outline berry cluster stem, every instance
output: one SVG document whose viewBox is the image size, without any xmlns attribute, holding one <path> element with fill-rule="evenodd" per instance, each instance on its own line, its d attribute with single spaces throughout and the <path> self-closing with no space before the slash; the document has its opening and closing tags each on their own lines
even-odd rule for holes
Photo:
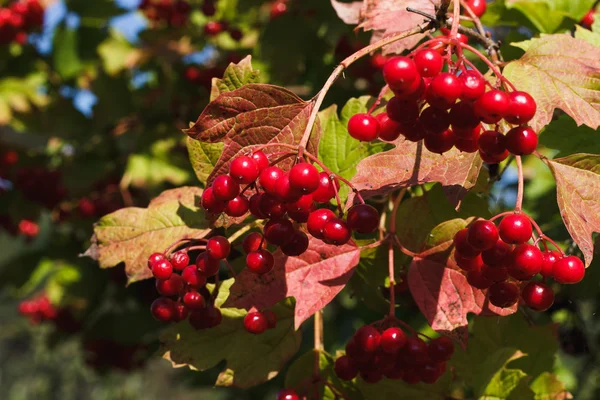
<svg viewBox="0 0 600 400">
<path fill-rule="evenodd" d="M 394 35 L 367 46 L 346 58 L 337 66 L 315 98 L 312 110 L 302 138 L 298 146 L 305 148 L 309 140 L 320 108 L 328 91 L 335 82 L 349 66 L 361 58 L 387 45 L 403 39 L 426 31 L 435 25 L 431 22 L 416 26 L 411 30 Z"/>
<path fill-rule="evenodd" d="M 521 156 L 515 156 L 518 170 L 518 184 L 517 199 L 515 209 L 515 211 L 520 212 L 522 208 L 523 199 L 524 193 L 524 181 L 522 161 Z"/>
<path fill-rule="evenodd" d="M 324 334 L 323 329 L 323 317 L 322 310 L 320 310 L 315 313 L 314 318 L 314 365 L 313 374 L 315 378 L 320 378 L 320 353 L 324 350 L 323 343 L 323 338 Z"/>
<path fill-rule="evenodd" d="M 453 14 L 452 25 L 450 34 L 450 38 L 455 39 L 457 38 L 458 28 L 460 24 L 460 2 L 456 0 L 454 0 L 453 5 Z"/>
</svg>

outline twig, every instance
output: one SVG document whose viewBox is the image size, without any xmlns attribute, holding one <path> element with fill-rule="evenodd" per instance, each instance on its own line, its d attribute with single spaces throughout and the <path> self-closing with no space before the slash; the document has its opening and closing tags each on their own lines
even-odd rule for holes
<svg viewBox="0 0 600 400">
<path fill-rule="evenodd" d="M 524 183 L 523 168 L 522 163 L 521 156 L 515 156 L 518 169 L 518 186 L 517 199 L 515 209 L 517 212 L 521 211 L 522 207 L 524 191 Z"/>
<path fill-rule="evenodd" d="M 322 310 L 320 310 L 315 313 L 314 318 L 314 364 L 313 375 L 315 379 L 320 378 L 320 356 L 322 351 L 324 350 L 323 345 L 323 327 Z"/>
</svg>

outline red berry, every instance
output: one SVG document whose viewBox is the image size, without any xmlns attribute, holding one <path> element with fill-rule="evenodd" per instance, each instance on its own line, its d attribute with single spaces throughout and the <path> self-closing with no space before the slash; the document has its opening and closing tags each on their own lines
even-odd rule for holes
<svg viewBox="0 0 600 400">
<path fill-rule="evenodd" d="M 199 254 L 196 260 L 196 265 L 199 272 L 202 276 L 209 277 L 214 276 L 218 273 L 220 266 L 220 261 L 212 257 L 206 252 Z"/>
<path fill-rule="evenodd" d="M 239 156 L 233 160 L 230 166 L 229 174 L 240 184 L 249 184 L 255 181 L 258 177 L 259 173 L 259 169 L 257 163 L 252 158 L 245 156 Z"/>
<path fill-rule="evenodd" d="M 269 161 L 266 155 L 261 151 L 257 151 L 252 154 L 252 158 L 255 162 L 256 163 L 259 170 L 259 174 L 261 172 L 269 166 Z"/>
<path fill-rule="evenodd" d="M 282 202 L 294 202 L 298 200 L 302 196 L 301 192 L 292 186 L 289 174 L 285 174 L 275 183 L 275 194 L 278 200 Z"/>
<path fill-rule="evenodd" d="M 518 125 L 524 124 L 530 121 L 535 115 L 537 107 L 535 101 L 528 93 L 520 91 L 515 91 L 508 94 L 510 103 L 508 111 L 504 118 L 508 123 Z"/>
<path fill-rule="evenodd" d="M 259 182 L 262 188 L 268 193 L 276 197 L 276 193 L 275 189 L 277 181 L 285 175 L 283 171 L 280 168 L 273 166 L 265 168 L 260 174 L 259 177 Z"/>
<path fill-rule="evenodd" d="M 386 112 L 389 118 L 393 121 L 400 123 L 412 123 L 418 119 L 419 115 L 419 108 L 418 104 L 414 101 L 408 100 L 403 100 L 396 96 L 391 98 L 388 102 L 386 106 Z"/>
<path fill-rule="evenodd" d="M 154 277 L 158 279 L 165 280 L 170 278 L 173 272 L 173 268 L 170 262 L 165 259 L 152 265 L 152 273 Z"/>
<path fill-rule="evenodd" d="M 550 250 L 543 252 L 543 261 L 542 268 L 540 274 L 544 277 L 552 277 L 553 271 L 553 267 L 555 262 L 562 258 L 562 254 L 557 251 L 553 250 Z"/>
<path fill-rule="evenodd" d="M 502 282 L 507 280 L 509 276 L 507 269 L 503 267 L 492 267 L 484 265 L 481 271 L 483 277 L 488 279 L 493 282 Z"/>
<path fill-rule="evenodd" d="M 532 236 L 532 225 L 529 219 L 524 214 L 512 214 L 503 218 L 498 227 L 500 238 L 505 242 L 511 244 L 522 244 L 527 242 Z"/>
<path fill-rule="evenodd" d="M 216 11 L 216 8 L 214 3 L 210 1 L 205 1 L 201 8 L 202 13 L 206 16 L 211 16 L 215 15 Z"/>
<path fill-rule="evenodd" d="M 453 105 L 449 114 L 449 119 L 452 126 L 453 130 L 459 130 L 464 131 L 468 134 L 480 126 L 480 118 L 476 115 L 472 104 L 467 102 L 462 101 Z M 473 139 L 471 135 L 465 138 Z"/>
<path fill-rule="evenodd" d="M 383 69 L 383 77 L 387 84 L 394 90 L 401 90 L 406 89 L 411 86 L 414 82 L 420 78 L 418 70 L 414 62 L 410 58 L 402 56 L 395 57 L 392 57 L 385 65 Z"/>
<path fill-rule="evenodd" d="M 506 136 L 506 147 L 508 151 L 516 155 L 527 155 L 531 154 L 536 150 L 538 143 L 538 136 L 532 128 L 528 127 L 515 127 L 508 132 Z"/>
<path fill-rule="evenodd" d="M 190 258 L 189 258 L 188 254 L 184 251 L 180 251 L 171 255 L 170 260 L 174 270 L 181 271 L 186 267 L 189 265 Z"/>
<path fill-rule="evenodd" d="M 454 345 L 451 339 L 445 336 L 442 336 L 437 338 L 430 341 L 428 345 L 428 353 L 429 357 L 432 361 L 441 362 L 449 360 L 453 354 L 454 350 Z"/>
<path fill-rule="evenodd" d="M 472 141 L 477 142 L 478 140 L 481 134 L 482 127 L 480 123 L 479 125 L 472 129 L 467 129 L 453 128 L 453 131 L 456 137 L 457 141 L 460 140 Z M 477 147 L 479 146 L 477 143 Z"/>
<path fill-rule="evenodd" d="M 407 364 L 412 366 L 421 365 L 427 362 L 429 358 L 428 353 L 428 348 L 426 343 L 422 339 L 412 336 L 408 336 L 400 355 Z"/>
<path fill-rule="evenodd" d="M 454 252 L 454 257 L 457 264 L 462 270 L 467 271 L 475 270 L 480 271 L 484 264 L 481 255 L 477 255 L 476 257 L 470 258 L 464 257 L 458 250 Z"/>
<path fill-rule="evenodd" d="M 190 265 L 182 271 L 182 277 L 189 287 L 193 288 L 198 289 L 202 287 L 206 284 L 206 277 L 200 273 L 195 265 Z"/>
<path fill-rule="evenodd" d="M 297 164 L 290 170 L 289 177 L 292 188 L 302 193 L 307 194 L 312 193 L 319 188 L 320 179 L 318 170 L 313 165 L 303 162 L 298 164 Z"/>
<path fill-rule="evenodd" d="M 334 212 L 328 209 L 318 209 L 310 214 L 307 223 L 307 228 L 310 234 L 315 237 L 319 239 L 323 239 L 323 230 L 325 226 L 331 219 L 335 219 L 336 217 Z"/>
<path fill-rule="evenodd" d="M 240 217 L 244 215 L 248 212 L 250 205 L 249 200 L 245 197 L 240 195 L 231 200 L 227 202 L 225 209 L 225 213 L 229 216 L 234 217 Z"/>
<path fill-rule="evenodd" d="M 379 136 L 380 140 L 390 141 L 394 141 L 399 137 L 400 133 L 400 123 L 393 120 L 388 116 L 387 111 L 377 115 L 376 118 L 379 124 L 380 129 Z"/>
<path fill-rule="evenodd" d="M 283 253 L 288 256 L 298 256 L 304 253 L 307 249 L 309 244 L 309 240 L 306 234 L 300 230 L 296 230 L 293 234 L 292 239 L 280 247 Z"/>
<path fill-rule="evenodd" d="M 205 307 L 205 301 L 203 296 L 199 292 L 195 291 L 190 291 L 185 294 L 183 298 L 183 302 L 187 308 L 191 310 L 195 310 L 200 309 Z"/>
<path fill-rule="evenodd" d="M 287 11 L 287 5 L 285 1 L 286 0 L 277 0 L 272 3 L 272 4 L 270 12 L 270 18 L 273 19 L 280 17 L 288 12 Z"/>
<path fill-rule="evenodd" d="M 475 112 L 479 115 L 483 122 L 491 124 L 499 122 L 508 112 L 510 105 L 510 101 L 508 96 L 505 92 L 495 89 L 493 89 L 483 94 L 475 103 Z"/>
<path fill-rule="evenodd" d="M 222 236 L 216 236 L 209 239 L 206 245 L 206 252 L 210 258 L 211 257 L 216 260 L 220 260 L 225 259 L 229 255 L 231 246 L 229 240 Z"/>
<path fill-rule="evenodd" d="M 285 207 L 288 212 L 309 211 L 314 207 L 313 199 L 312 194 L 308 194 L 300 197 L 296 202 L 290 203 L 285 204 Z"/>
<path fill-rule="evenodd" d="M 257 193 L 252 196 L 251 197 L 249 201 L 249 209 L 252 215 L 259 219 L 264 219 L 268 217 L 269 216 L 265 215 L 261 209 L 261 204 L 264 194 Z M 275 200 L 277 199 L 272 198 Z M 278 200 L 277 203 L 279 203 Z"/>
<path fill-rule="evenodd" d="M 490 286 L 488 290 L 488 295 L 490 303 L 496 306 L 501 308 L 505 308 L 509 307 L 513 305 L 518 301 L 519 297 L 519 288 L 516 284 L 509 282 L 498 282 Z"/>
<path fill-rule="evenodd" d="M 574 284 L 580 282 L 583 278 L 585 274 L 585 267 L 582 261 L 578 257 L 572 256 L 567 256 L 555 262 L 553 267 L 552 274 L 554 278 L 558 283 L 565 284 Z"/>
<path fill-rule="evenodd" d="M 585 15 L 581 20 L 580 23 L 583 26 L 589 29 L 594 24 L 595 18 L 595 8 L 591 8 Z"/>
<path fill-rule="evenodd" d="M 326 203 L 335 197 L 335 192 L 334 187 L 332 181 L 326 172 L 321 172 L 319 175 L 319 187 L 312 193 L 312 197 L 315 202 L 322 203 Z M 339 190 L 339 183 L 336 179 L 335 184 Z"/>
<path fill-rule="evenodd" d="M 519 280 L 528 280 L 540 272 L 543 264 L 543 254 L 536 246 L 528 244 L 523 244 L 516 247 L 513 251 L 512 258 L 512 265 L 509 266 L 509 271 L 510 275 Z"/>
<path fill-rule="evenodd" d="M 209 36 L 215 36 L 220 33 L 224 30 L 223 24 L 221 22 L 217 21 L 210 21 L 205 25 L 204 30 L 205 34 Z"/>
<path fill-rule="evenodd" d="M 441 370 L 438 364 L 439 363 L 429 362 L 420 366 L 417 370 L 420 380 L 424 383 L 428 384 L 432 384 L 436 382 L 442 374 Z"/>
<path fill-rule="evenodd" d="M 494 282 L 484 276 L 482 270 L 472 270 L 467 273 L 467 280 L 470 285 L 476 288 L 481 290 L 489 288 Z"/>
<path fill-rule="evenodd" d="M 468 229 L 468 234 L 467 239 L 470 245 L 480 251 L 491 249 L 495 245 L 499 238 L 499 235 L 496 227 L 493 222 L 485 220 L 474 221 Z"/>
<path fill-rule="evenodd" d="M 428 107 L 420 114 L 419 120 L 422 125 L 424 130 L 429 133 L 440 133 L 444 132 L 449 129 L 450 124 L 449 113 L 445 110 L 441 109 L 432 107 Z"/>
<path fill-rule="evenodd" d="M 466 140 L 455 136 L 455 139 L 454 146 L 459 150 L 463 152 L 470 153 L 474 153 L 478 151 L 479 150 L 479 146 L 477 140 Z"/>
<path fill-rule="evenodd" d="M 286 208 L 284 204 L 278 199 L 274 196 L 267 193 L 264 193 L 260 196 L 259 211 L 263 218 L 269 217 L 274 218 L 279 218 L 283 217 L 286 213 Z"/>
<path fill-rule="evenodd" d="M 402 329 L 396 327 L 392 327 L 385 330 L 381 335 L 380 345 L 382 350 L 387 353 L 395 354 L 405 345 L 406 341 L 406 336 Z"/>
<path fill-rule="evenodd" d="M 471 245 L 468 240 L 468 235 L 469 229 L 465 228 L 456 233 L 453 239 L 453 242 L 457 252 L 458 252 L 464 257 L 470 258 L 478 256 L 481 252 Z"/>
<path fill-rule="evenodd" d="M 299 396 L 294 390 L 290 389 L 285 389 L 278 392 L 276 400 L 300 400 Z"/>
<path fill-rule="evenodd" d="M 267 330 L 268 326 L 268 322 L 266 317 L 262 313 L 258 312 L 249 312 L 245 317 L 243 323 L 244 327 L 247 332 L 254 334 L 261 334 Z"/>
<path fill-rule="evenodd" d="M 410 101 L 415 103 L 419 101 L 424 99 L 424 96 L 430 83 L 430 78 L 419 78 L 412 83 L 408 88 L 400 90 L 397 89 L 393 90 L 395 97 L 399 99 L 399 100 Z"/>
<path fill-rule="evenodd" d="M 479 154 L 483 161 L 490 164 L 497 164 L 505 160 L 509 155 L 508 149 L 507 151 L 506 149 L 503 153 L 496 155 L 490 155 L 480 150 Z"/>
<path fill-rule="evenodd" d="M 491 248 L 482 252 L 482 259 L 483 263 L 491 267 L 505 267 L 511 263 L 512 259 L 512 250 L 511 246 L 506 243 L 502 240 L 498 240 L 495 245 Z"/>
<path fill-rule="evenodd" d="M 455 103 L 462 93 L 462 83 L 456 75 L 449 73 L 441 73 L 432 80 L 426 94 L 427 102 L 433 107 L 444 109 L 448 109 Z"/>
<path fill-rule="evenodd" d="M 408 140 L 413 142 L 417 142 L 423 139 L 426 133 L 423 125 L 419 119 L 413 124 L 402 124 L 400 128 L 400 133 Z"/>
<path fill-rule="evenodd" d="M 345 221 L 341 219 L 337 218 L 332 218 L 324 225 L 323 230 L 323 241 L 328 244 L 332 244 L 340 246 L 346 243 L 350 240 L 351 236 L 351 231 Z"/>
<path fill-rule="evenodd" d="M 153 253 L 148 259 L 148 260 L 147 264 L 149 269 L 152 269 L 153 264 L 166 260 L 166 258 L 164 254 L 162 253 Z"/>
<path fill-rule="evenodd" d="M 506 137 L 502 133 L 495 131 L 489 130 L 482 133 L 478 141 L 479 146 L 481 151 L 486 154 L 493 156 L 500 155 L 506 152 Z"/>
<path fill-rule="evenodd" d="M 288 214 L 289 218 L 296 222 L 301 223 L 306 223 L 308 220 L 309 216 L 312 211 L 316 209 L 316 207 L 312 206 L 310 210 L 299 210 L 289 211 Z"/>
<path fill-rule="evenodd" d="M 382 70 L 389 58 L 388 57 L 381 54 L 376 54 L 372 56 L 371 57 L 370 62 L 373 67 L 374 68 Z"/>
<path fill-rule="evenodd" d="M 216 199 L 221 201 L 226 202 L 235 198 L 239 194 L 240 190 L 239 185 L 231 176 L 227 175 L 219 175 L 214 181 L 212 187 L 213 193 Z"/>
<path fill-rule="evenodd" d="M 263 230 L 265 239 L 271 244 L 277 246 L 281 246 L 287 243 L 291 240 L 294 233 L 294 227 L 292 223 L 287 219 L 271 219 L 265 225 Z"/>
<path fill-rule="evenodd" d="M 265 274 L 271 271 L 273 267 L 274 263 L 274 259 L 272 254 L 268 250 L 262 249 L 258 249 L 260 250 L 253 251 L 248 254 L 246 258 L 246 265 L 249 270 L 254 273 L 261 275 Z"/>
<path fill-rule="evenodd" d="M 537 311 L 545 311 L 551 307 L 554 302 L 554 292 L 547 284 L 540 282 L 535 282 L 531 281 L 522 289 L 521 295 L 527 306 Z"/>
<path fill-rule="evenodd" d="M 450 150 L 454 147 L 455 139 L 454 132 L 449 129 L 441 133 L 434 133 L 430 132 L 426 134 L 424 142 L 426 149 L 433 153 L 442 154 Z"/>
<path fill-rule="evenodd" d="M 175 311 L 172 320 L 175 322 L 179 322 L 184 320 L 188 317 L 189 311 L 183 303 L 177 302 L 175 304 Z"/>
<path fill-rule="evenodd" d="M 242 246 L 246 254 L 250 253 L 250 252 L 258 250 L 260 248 L 266 248 L 266 242 L 263 237 L 259 232 L 252 232 L 245 237 L 243 241 Z M 262 242 L 262 246 L 261 245 Z"/>
<path fill-rule="evenodd" d="M 342 356 L 335 360 L 334 369 L 337 376 L 341 379 L 345 381 L 349 381 L 355 378 L 358 374 L 358 370 L 355 363 L 350 357 L 346 356 Z"/>
<path fill-rule="evenodd" d="M 380 333 L 373 327 L 369 325 L 365 325 L 358 330 L 354 335 L 354 339 L 356 343 L 363 352 L 369 353 L 373 353 L 378 350 L 380 345 L 381 337 Z"/>
<path fill-rule="evenodd" d="M 462 73 L 459 77 L 462 84 L 462 89 L 460 98 L 464 101 L 473 102 L 479 99 L 485 92 L 485 80 L 481 74 L 477 71 L 469 71 Z"/>
<path fill-rule="evenodd" d="M 219 199 L 214 195 L 213 188 L 209 187 L 204 190 L 202 194 L 201 200 L 201 204 L 204 209 L 211 213 L 215 214 L 223 212 L 226 206 L 226 202 Z"/>
<path fill-rule="evenodd" d="M 164 322 L 168 322 L 172 320 L 175 314 L 175 306 L 174 302 L 170 299 L 165 297 L 161 297 L 155 300 L 154 300 L 151 306 L 151 312 L 154 318 L 159 321 Z"/>
<path fill-rule="evenodd" d="M 208 306 L 192 312 L 191 313 L 189 319 L 190 324 L 196 329 L 206 329 L 215 327 L 219 325 L 222 320 L 222 316 L 221 311 L 217 308 L 212 306 Z"/>
<path fill-rule="evenodd" d="M 276 328 L 277 320 L 277 315 L 271 310 L 265 310 L 263 313 L 264 315 L 267 319 L 268 325 L 268 329 L 272 329 Z"/>
<path fill-rule="evenodd" d="M 347 219 L 348 227 L 352 230 L 359 233 L 366 234 L 375 232 L 379 225 L 379 219 L 380 217 L 378 211 L 373 206 L 366 204 L 359 204 L 351 207 L 348 212 Z"/>
<path fill-rule="evenodd" d="M 425 49 L 417 52 L 414 56 L 414 62 L 416 66 L 418 71 L 422 77 L 434 77 L 441 73 L 444 63 L 443 59 L 439 52 L 429 49 Z"/>
<path fill-rule="evenodd" d="M 378 138 L 379 132 L 379 125 L 376 119 L 372 116 L 368 114 L 354 114 L 350 119 L 348 123 L 348 131 L 350 136 L 360 141 L 372 141 Z"/>
<path fill-rule="evenodd" d="M 476 16 L 480 18 L 485 13 L 487 6 L 487 5 L 485 0 L 467 0 L 466 3 L 471 10 Z"/>
<path fill-rule="evenodd" d="M 176 274 L 172 274 L 170 278 L 166 280 L 156 280 L 156 288 L 159 293 L 163 296 L 167 297 L 178 296 L 182 291 L 184 287 L 185 282 L 181 276 Z"/>
</svg>

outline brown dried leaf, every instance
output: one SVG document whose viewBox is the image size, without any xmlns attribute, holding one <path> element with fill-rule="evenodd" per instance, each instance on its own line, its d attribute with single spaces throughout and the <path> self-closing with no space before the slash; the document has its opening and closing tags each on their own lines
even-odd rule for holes
<svg viewBox="0 0 600 400">
<path fill-rule="evenodd" d="M 589 266 L 593 258 L 594 244 L 592 236 L 593 232 L 600 232 L 600 155 L 586 154 L 575 154 L 567 157 L 550 160 L 545 160 L 551 169 L 556 180 L 557 190 L 557 200 L 563 220 L 570 234 L 584 255 L 586 266 Z"/>
<path fill-rule="evenodd" d="M 238 274 L 234 284 L 231 288 L 230 295 L 223 306 L 249 309 L 253 307 L 260 309 L 268 308 L 287 297 L 292 297 L 296 298 L 295 319 L 295 328 L 298 329 L 301 324 L 316 312 L 326 306 L 344 287 L 350 278 L 360 258 L 360 249 L 354 244 L 348 244 L 341 246 L 328 245 L 313 237 L 309 237 L 310 241 L 308 250 L 299 257 L 287 257 L 278 250 L 275 254 L 275 266 L 271 272 L 261 276 L 245 270 Z"/>
</svg>

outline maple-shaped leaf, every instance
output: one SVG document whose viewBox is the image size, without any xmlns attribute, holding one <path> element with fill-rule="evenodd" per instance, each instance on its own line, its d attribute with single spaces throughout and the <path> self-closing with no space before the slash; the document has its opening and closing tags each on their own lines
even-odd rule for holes
<svg viewBox="0 0 600 400">
<path fill-rule="evenodd" d="M 469 189 L 475 185 L 482 165 L 482 159 L 475 153 L 464 153 L 454 149 L 442 155 L 429 152 L 421 142 L 415 143 L 401 138 L 394 142 L 397 147 L 389 151 L 376 154 L 366 158 L 358 164 L 356 174 L 350 182 L 358 189 L 363 197 L 386 194 L 398 189 L 430 182 L 439 182 L 443 185 L 448 199 L 454 206 L 458 205 Z M 352 192 L 349 196 L 349 202 L 353 200 Z"/>
<path fill-rule="evenodd" d="M 432 230 L 437 232 L 434 236 L 438 238 L 439 243 L 429 243 L 434 246 L 429 248 L 413 259 L 408 272 L 408 282 L 411 293 L 417 305 L 433 329 L 453 338 L 465 346 L 468 339 L 468 326 L 467 313 L 491 315 L 508 315 L 516 312 L 518 306 L 503 309 L 492 305 L 486 300 L 486 290 L 475 289 L 469 284 L 465 275 L 457 266 L 451 253 L 452 249 L 452 238 L 457 231 L 467 226 L 467 220 L 455 219 L 442 223 Z"/>
<path fill-rule="evenodd" d="M 272 308 L 277 316 L 277 326 L 259 335 L 254 335 L 246 331 L 243 326 L 243 320 L 247 313 L 244 309 L 222 308 L 223 303 L 228 295 L 233 279 L 221 282 L 215 304 L 221 311 L 223 319 L 220 325 L 211 329 L 196 330 L 186 321 L 171 326 L 160 337 L 162 356 L 172 362 L 174 367 L 182 367 L 187 365 L 190 369 L 205 371 L 226 360 L 226 365 L 216 380 L 216 386 L 231 386 L 246 388 L 260 384 L 275 377 L 284 366 L 297 352 L 301 343 L 301 331 L 295 331 L 293 325 L 293 303 L 289 300 Z M 208 285 L 209 290 L 213 291 L 214 285 Z"/>
<path fill-rule="evenodd" d="M 314 106 L 314 102 L 306 102 L 287 89 L 273 85 L 261 84 L 248 84 L 238 89 L 221 94 L 205 108 L 194 125 L 185 131 L 190 137 L 203 142 L 224 144 L 224 149 L 207 181 L 209 185 L 216 176 L 228 173 L 230 160 L 238 155 L 247 154 L 252 148 L 263 144 L 274 143 L 299 144 Z M 316 154 L 320 133 L 320 125 L 316 122 L 307 148 L 309 152 Z M 266 154 L 288 150 L 276 147 L 270 147 L 263 150 Z"/>
<path fill-rule="evenodd" d="M 182 187 L 166 191 L 151 201 L 147 208 L 130 207 L 121 209 L 103 217 L 95 224 L 92 245 L 85 253 L 99 262 L 101 268 L 111 268 L 123 262 L 129 283 L 149 278 L 153 275 L 147 266 L 148 257 L 153 253 L 164 251 L 169 245 L 182 238 L 202 238 L 211 232 L 202 210 L 197 207 L 202 193 L 202 189 L 191 187 Z"/>
<path fill-rule="evenodd" d="M 296 329 L 317 311 L 325 307 L 344 287 L 350 278 L 360 258 L 360 249 L 353 243 L 340 246 L 329 245 L 309 235 L 309 246 L 306 252 L 296 257 L 285 256 L 279 249 L 275 253 L 275 266 L 270 273 L 260 275 L 244 270 L 237 276 L 229 297 L 225 303 L 225 307 L 236 307 L 248 309 L 254 307 L 261 309 L 267 308 L 288 297 L 296 298 L 295 319 L 295 325 Z"/>
<path fill-rule="evenodd" d="M 547 35 L 521 43 L 512 44 L 527 51 L 520 59 L 510 62 L 503 71 L 504 75 L 520 90 L 528 92 L 535 100 L 537 104 L 537 113 L 529 124 L 538 132 L 552 120 L 554 110 L 558 107 L 574 119 L 578 125 L 584 124 L 596 129 L 600 124 L 600 84 L 598 80 L 600 73 L 600 49 L 584 40 L 574 38 L 568 34 Z"/>
<path fill-rule="evenodd" d="M 545 162 L 549 165 L 556 180 L 557 192 L 557 200 L 562 218 L 571 236 L 584 255 L 586 266 L 590 264 L 593 258 L 594 244 L 592 236 L 594 232 L 600 232 L 600 155 L 586 154 L 575 154 L 566 157 L 549 160 L 545 158 Z"/>
<path fill-rule="evenodd" d="M 260 74 L 259 70 L 254 70 L 251 63 L 252 59 L 250 55 L 248 55 L 237 64 L 231 63 L 229 65 L 226 69 L 222 78 L 213 78 L 212 83 L 210 99 L 212 101 L 216 99 L 221 93 L 229 92 L 251 83 L 258 83 Z"/>
<path fill-rule="evenodd" d="M 372 43 L 380 40 L 386 37 L 401 33 L 409 30 L 424 22 L 424 18 L 417 14 L 407 11 L 407 7 L 423 11 L 430 14 L 435 14 L 435 6 L 440 4 L 440 0 L 364 0 L 362 9 L 360 13 L 360 23 L 357 27 L 367 31 L 374 31 L 371 40 Z M 413 48 L 419 41 L 425 37 L 425 34 L 417 34 L 386 46 L 382 50 L 384 54 L 395 53 L 400 53 L 405 50 Z"/>
</svg>

